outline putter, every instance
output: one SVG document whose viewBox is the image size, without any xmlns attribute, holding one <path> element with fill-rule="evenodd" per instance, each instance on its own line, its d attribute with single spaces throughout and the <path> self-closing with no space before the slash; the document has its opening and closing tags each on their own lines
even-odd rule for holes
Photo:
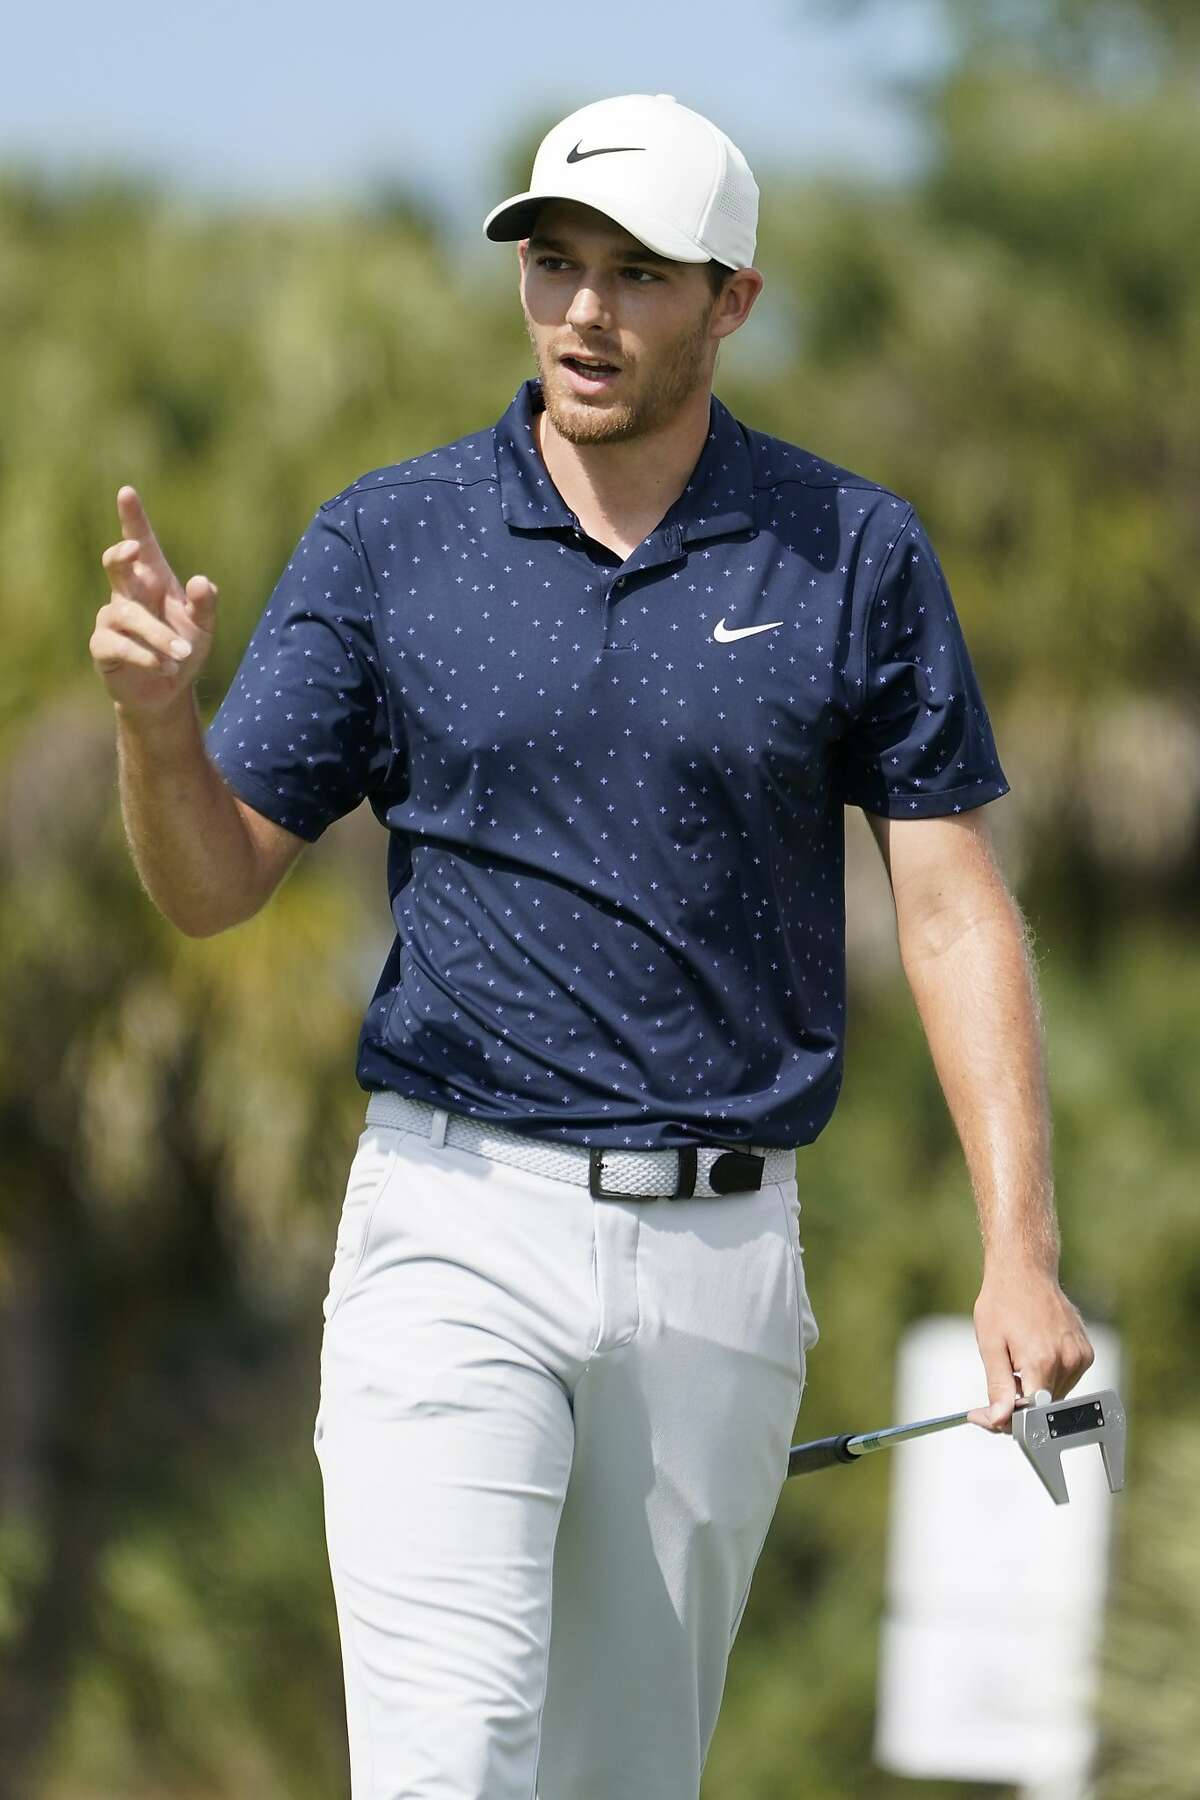
<svg viewBox="0 0 1200 1800">
<path fill-rule="evenodd" d="M 1124 1487 L 1126 1413 L 1119 1395 L 1113 1388 L 1055 1403 L 1047 1390 L 1041 1388 L 1034 1397 L 1018 1397 L 1012 1420 L 1012 1434 L 1056 1505 L 1067 1504 L 1069 1499 L 1061 1464 L 1063 1450 L 1098 1444 L 1110 1493 Z M 867 1453 L 968 1423 L 968 1412 L 962 1412 L 863 1434 L 842 1434 L 792 1446 L 789 1455 L 788 1477 L 840 1464 L 851 1464 Z"/>
</svg>

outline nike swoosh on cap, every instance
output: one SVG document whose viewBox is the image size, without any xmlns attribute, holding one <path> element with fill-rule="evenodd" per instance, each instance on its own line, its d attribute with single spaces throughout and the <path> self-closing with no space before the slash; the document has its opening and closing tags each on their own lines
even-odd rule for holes
<svg viewBox="0 0 1200 1800">
<path fill-rule="evenodd" d="M 731 629 L 726 627 L 724 617 L 714 626 L 713 637 L 720 642 L 731 642 L 761 632 L 777 628 L 783 621 Z"/>
<path fill-rule="evenodd" d="M 567 154 L 566 161 L 571 164 L 599 155 L 645 150 L 645 146 L 626 146 L 606 147 L 583 151 L 578 141 L 572 150 Z"/>
</svg>

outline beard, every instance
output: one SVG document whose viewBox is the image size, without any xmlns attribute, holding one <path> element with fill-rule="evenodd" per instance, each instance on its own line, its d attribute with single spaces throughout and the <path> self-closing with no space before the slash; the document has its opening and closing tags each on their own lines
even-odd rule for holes
<svg viewBox="0 0 1200 1800">
<path fill-rule="evenodd" d="M 712 310 L 711 304 L 697 317 L 696 322 L 676 338 L 632 398 L 589 403 L 566 391 L 558 362 L 542 356 L 527 314 L 526 323 L 540 380 L 545 410 L 552 426 L 563 439 L 576 444 L 598 444 L 630 440 L 657 431 L 671 421 L 688 398 L 711 378 L 707 367 L 708 325 Z M 628 376 L 629 364 L 622 371 Z"/>
</svg>

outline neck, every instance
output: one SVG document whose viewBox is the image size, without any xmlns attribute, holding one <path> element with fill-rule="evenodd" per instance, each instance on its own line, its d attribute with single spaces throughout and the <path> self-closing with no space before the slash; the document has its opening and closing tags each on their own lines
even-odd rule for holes
<svg viewBox="0 0 1200 1800">
<path fill-rule="evenodd" d="M 539 449 L 556 489 L 590 534 L 628 554 L 661 520 L 681 494 L 702 453 L 710 423 L 710 391 L 706 388 L 693 393 L 667 425 L 636 438 L 608 443 L 577 444 L 559 435 L 544 408 L 535 415 L 535 429 Z"/>
</svg>

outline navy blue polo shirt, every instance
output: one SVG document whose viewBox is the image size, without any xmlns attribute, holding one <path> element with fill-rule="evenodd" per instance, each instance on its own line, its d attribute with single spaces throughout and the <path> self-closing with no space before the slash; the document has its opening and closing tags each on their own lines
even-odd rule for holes
<svg viewBox="0 0 1200 1800">
<path fill-rule="evenodd" d="M 626 561 L 586 535 L 552 483 L 533 436 L 541 387 L 528 381 L 495 427 L 360 478 L 315 511 L 274 591 L 206 738 L 211 757 L 232 789 L 256 810 L 310 842 L 365 798 L 389 833 L 388 882 L 395 936 L 360 1032 L 356 1077 L 364 1089 L 390 1089 L 551 1141 L 659 1149 L 721 1139 L 789 1147 L 812 1141 L 830 1117 L 841 1082 L 845 1004 L 843 807 L 850 803 L 896 819 L 963 812 L 1008 791 L 943 571 L 911 505 L 879 485 L 739 423 L 714 396 L 707 442 L 683 494 Z"/>
</svg>

